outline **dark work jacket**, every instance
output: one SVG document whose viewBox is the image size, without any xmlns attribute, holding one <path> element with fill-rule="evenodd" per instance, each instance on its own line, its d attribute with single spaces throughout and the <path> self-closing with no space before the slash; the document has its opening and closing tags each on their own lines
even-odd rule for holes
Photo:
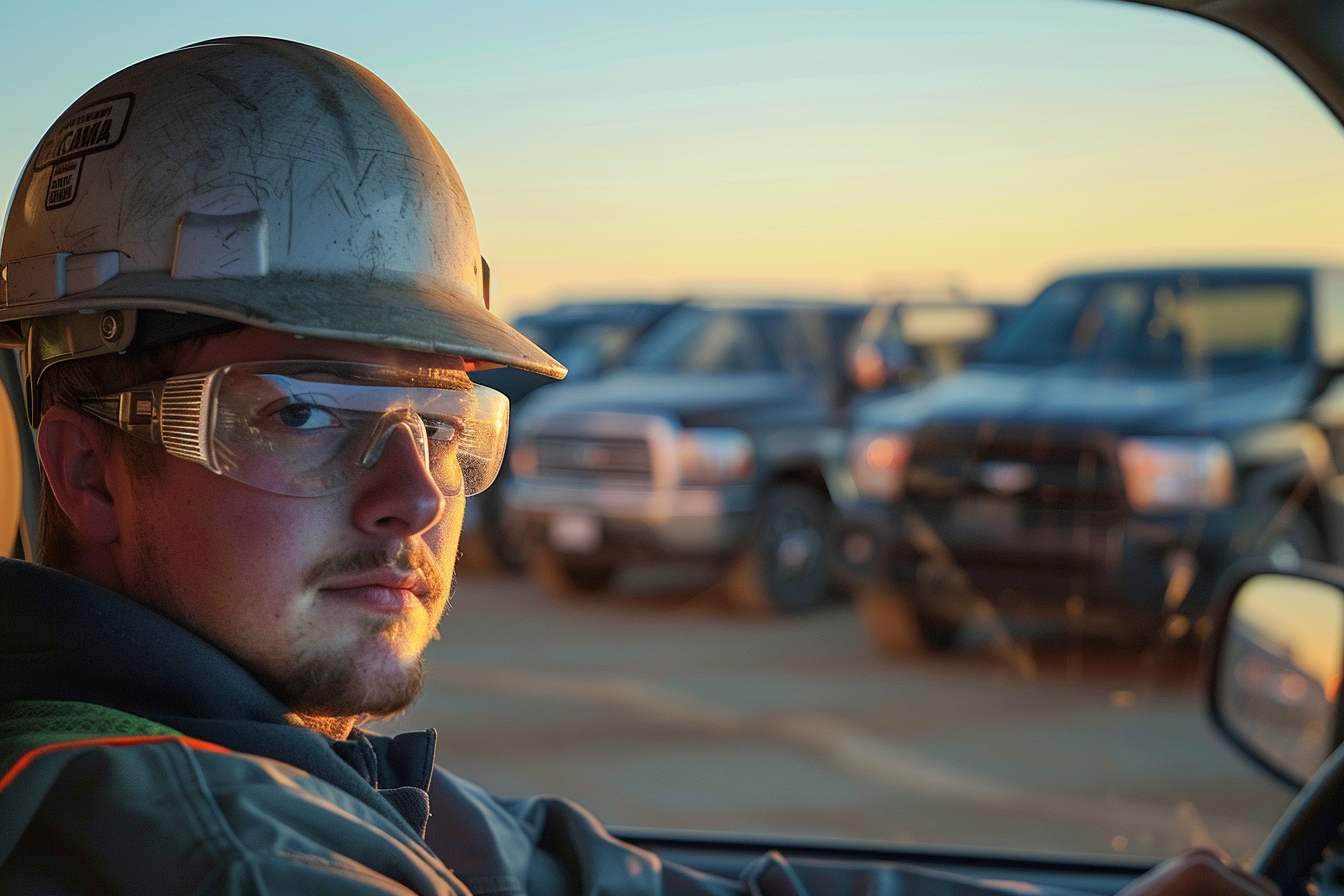
<svg viewBox="0 0 1344 896">
<path fill-rule="evenodd" d="M 339 742 L 297 724 L 285 707 L 233 660 L 197 636 L 143 606 L 81 580 L 29 563 L 0 559 L 0 892 L 85 893 L 448 893 L 464 896 L 829 896 L 847 893 L 961 893 L 981 889 L 972 881 L 889 865 L 854 867 L 817 862 L 789 863 L 776 853 L 764 854 L 735 881 L 680 867 L 612 837 L 584 809 L 556 798 L 499 799 L 433 765 L 433 731 L 387 737 L 358 731 Z"/>
</svg>

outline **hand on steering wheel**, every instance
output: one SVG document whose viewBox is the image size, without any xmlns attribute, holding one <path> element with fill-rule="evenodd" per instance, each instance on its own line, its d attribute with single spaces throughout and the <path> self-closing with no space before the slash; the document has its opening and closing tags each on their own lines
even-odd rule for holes
<svg viewBox="0 0 1344 896">
<path fill-rule="evenodd" d="M 1162 863 L 1121 890 L 1117 896 L 1280 896 L 1279 886 L 1267 878 L 1244 871 L 1230 864 L 1215 851 L 1205 848 L 1193 848 Z"/>
</svg>

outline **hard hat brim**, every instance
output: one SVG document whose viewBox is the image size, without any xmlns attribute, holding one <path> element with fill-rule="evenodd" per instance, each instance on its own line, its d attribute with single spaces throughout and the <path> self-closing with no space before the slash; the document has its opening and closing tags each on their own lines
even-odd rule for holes
<svg viewBox="0 0 1344 896">
<path fill-rule="evenodd" d="M 475 296 L 459 296 L 426 279 L 409 275 L 402 279 L 342 277 L 316 278 L 309 274 L 288 276 L 282 273 L 256 278 L 178 279 L 165 272 L 126 272 L 102 285 L 74 296 L 42 304 L 42 315 L 90 309 L 157 309 L 201 314 L 271 330 L 449 355 L 511 366 L 559 379 L 567 373 L 565 367 L 516 330 L 487 310 Z M 13 308 L 14 316 L 32 316 L 32 309 Z"/>
</svg>

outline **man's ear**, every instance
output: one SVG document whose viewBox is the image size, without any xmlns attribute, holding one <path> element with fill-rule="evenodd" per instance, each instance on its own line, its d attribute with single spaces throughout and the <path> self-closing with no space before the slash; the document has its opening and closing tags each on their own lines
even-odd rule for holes
<svg viewBox="0 0 1344 896">
<path fill-rule="evenodd" d="M 113 449 L 112 440 L 106 438 L 105 425 L 67 406 L 55 405 L 43 415 L 38 432 L 38 450 L 44 474 L 56 500 L 82 538 L 97 544 L 110 544 L 119 538 L 119 530 L 112 493 L 108 486 L 108 465 Z"/>
</svg>

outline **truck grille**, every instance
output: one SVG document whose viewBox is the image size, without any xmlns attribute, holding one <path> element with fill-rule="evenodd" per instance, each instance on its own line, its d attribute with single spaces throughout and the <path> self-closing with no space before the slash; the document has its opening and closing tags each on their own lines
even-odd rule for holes
<svg viewBox="0 0 1344 896">
<path fill-rule="evenodd" d="M 640 438 L 624 438 L 545 435 L 536 439 L 538 475 L 545 477 L 649 486 L 652 478 L 651 451 L 647 440 Z"/>
<path fill-rule="evenodd" d="M 971 425 L 940 424 L 926 427 L 916 433 L 907 474 L 907 494 L 917 501 L 921 498 L 932 502 L 976 495 L 1000 495 L 1016 501 L 1024 510 L 1074 514 L 1094 519 L 1124 510 L 1123 483 L 1115 460 L 1114 436 L 1108 431 L 984 424 Z"/>
</svg>

